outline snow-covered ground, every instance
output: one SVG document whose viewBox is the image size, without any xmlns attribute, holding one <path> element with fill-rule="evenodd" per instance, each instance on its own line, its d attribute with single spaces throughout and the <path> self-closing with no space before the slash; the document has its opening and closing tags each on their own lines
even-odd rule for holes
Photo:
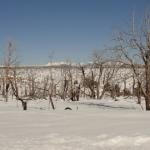
<svg viewBox="0 0 150 150">
<path fill-rule="evenodd" d="M 109 99 L 101 100 L 82 100 L 78 102 L 64 102 L 59 100 L 55 101 L 56 110 L 51 110 L 48 105 L 48 101 L 44 100 L 41 100 L 33 102 L 29 102 L 27 111 L 23 111 L 19 102 L 13 101 L 6 102 L 0 101 L 0 150 L 149 150 L 150 144 L 150 113 L 142 110 L 140 105 L 137 105 L 133 99 L 122 99 L 118 101 L 114 101 Z M 64 110 L 65 107 L 71 107 L 73 110 Z"/>
</svg>

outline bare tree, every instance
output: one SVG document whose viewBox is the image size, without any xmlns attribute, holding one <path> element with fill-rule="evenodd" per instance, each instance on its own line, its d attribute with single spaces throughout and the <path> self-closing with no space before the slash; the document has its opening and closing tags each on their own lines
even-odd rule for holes
<svg viewBox="0 0 150 150">
<path fill-rule="evenodd" d="M 3 94 L 5 95 L 6 101 L 7 103 L 8 99 L 8 94 L 10 85 L 9 80 L 9 78 L 13 76 L 14 75 L 14 71 L 16 68 L 16 67 L 18 64 L 19 63 L 16 51 L 16 47 L 14 42 L 8 42 L 7 49 L 6 47 L 4 58 L 4 65 L 3 63 L 5 70 L 3 80 L 3 87 L 6 87 L 4 88 L 3 89 Z"/>
<path fill-rule="evenodd" d="M 132 70 L 138 83 L 138 86 L 140 86 L 140 90 L 141 90 L 145 99 L 145 104 L 146 110 L 150 110 L 150 13 L 147 13 L 142 21 L 142 25 L 139 26 L 135 24 L 135 19 L 134 15 L 132 18 L 132 22 L 130 30 L 126 31 L 119 31 L 116 37 L 116 45 L 114 49 L 118 51 L 116 52 L 119 53 L 121 59 L 119 59 L 129 66 Z M 142 82 L 140 76 L 141 76 L 141 72 L 145 82 Z"/>
<path fill-rule="evenodd" d="M 82 85 L 84 89 L 84 95 L 87 95 L 94 99 L 96 98 L 96 94 L 95 89 L 97 85 L 97 82 L 95 80 L 95 74 L 93 70 L 93 64 L 91 64 L 87 67 L 89 67 L 89 70 L 87 74 L 86 73 L 86 68 L 84 66 L 80 66 L 80 67 L 82 74 Z M 87 94 L 86 91 L 89 90 L 89 91 Z"/>
<path fill-rule="evenodd" d="M 114 77 L 117 73 L 119 69 L 119 67 L 118 67 L 116 62 L 112 63 L 114 62 L 108 62 L 112 64 L 110 64 L 105 66 L 105 68 L 103 72 L 102 79 L 103 86 L 102 91 L 100 97 L 101 100 L 103 96 L 104 96 L 105 92 L 109 92 L 111 97 L 114 98 L 116 97 L 115 86 L 114 82 L 113 84 L 113 79 Z"/>
</svg>

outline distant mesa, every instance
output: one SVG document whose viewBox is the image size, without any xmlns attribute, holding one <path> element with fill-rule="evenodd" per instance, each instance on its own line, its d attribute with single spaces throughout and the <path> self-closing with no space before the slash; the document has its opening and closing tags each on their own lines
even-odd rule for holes
<svg viewBox="0 0 150 150">
<path fill-rule="evenodd" d="M 71 62 L 60 61 L 58 62 L 50 62 L 45 66 L 78 66 L 80 64 L 78 63 L 74 63 L 73 61 L 73 63 Z M 82 66 L 84 63 L 80 63 Z"/>
</svg>

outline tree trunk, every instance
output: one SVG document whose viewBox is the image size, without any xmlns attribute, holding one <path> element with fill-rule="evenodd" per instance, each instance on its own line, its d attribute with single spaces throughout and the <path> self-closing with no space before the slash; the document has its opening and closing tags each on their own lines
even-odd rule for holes
<svg viewBox="0 0 150 150">
<path fill-rule="evenodd" d="M 89 89 L 91 90 L 91 92 L 90 96 L 91 95 L 90 97 L 93 99 L 95 99 L 95 94 L 94 87 L 93 87 Z"/>
<path fill-rule="evenodd" d="M 96 86 L 97 95 L 97 99 L 99 99 L 100 96 L 98 95 L 100 95 L 99 92 L 100 94 L 99 89 L 99 85 Z"/>
<path fill-rule="evenodd" d="M 27 110 L 27 102 L 23 101 L 21 101 L 22 103 L 23 110 Z"/>
<path fill-rule="evenodd" d="M 138 87 L 137 88 L 136 95 L 138 99 L 138 100 L 137 104 L 141 104 L 141 99 L 142 93 L 141 88 L 141 84 L 142 83 L 138 82 Z"/>
<path fill-rule="evenodd" d="M 51 104 L 53 111 L 55 109 L 53 101 L 51 95 L 49 95 L 49 103 Z"/>
<path fill-rule="evenodd" d="M 100 99 L 102 99 L 105 93 L 105 89 L 104 88 L 99 98 Z"/>
<path fill-rule="evenodd" d="M 137 104 L 141 104 L 141 96 L 140 95 L 136 96 L 138 97 L 138 101 Z"/>
<path fill-rule="evenodd" d="M 145 98 L 145 103 L 147 112 L 148 111 L 150 111 L 150 98 L 146 97 L 148 98 Z"/>
<path fill-rule="evenodd" d="M 145 103 L 146 107 L 145 105 L 147 111 L 150 111 L 150 61 L 149 60 L 150 56 L 148 54 L 146 64 L 145 63 L 145 68 L 146 82 L 146 90 Z"/>
</svg>

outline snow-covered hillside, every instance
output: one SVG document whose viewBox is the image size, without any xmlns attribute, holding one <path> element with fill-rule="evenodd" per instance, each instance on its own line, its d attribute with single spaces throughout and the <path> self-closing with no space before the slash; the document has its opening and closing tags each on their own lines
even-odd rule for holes
<svg viewBox="0 0 150 150">
<path fill-rule="evenodd" d="M 50 62 L 47 64 L 45 65 L 48 66 L 61 66 L 66 65 L 69 66 L 67 65 L 76 66 L 79 64 L 75 63 L 72 63 L 68 61 L 69 62 L 65 61 L 60 61 L 58 62 Z"/>
<path fill-rule="evenodd" d="M 54 101 L 56 108 L 54 111 L 50 108 L 49 110 L 48 101 L 44 100 L 40 100 L 34 101 L 29 102 L 28 111 L 23 112 L 19 102 L 13 101 L 12 100 L 7 103 L 0 101 L 0 149 L 3 150 L 149 150 L 150 144 L 150 132 L 149 128 L 150 122 L 150 116 L 149 112 L 142 111 L 141 106 L 136 104 L 136 102 L 132 99 L 121 99 L 117 102 L 108 98 L 104 100 L 82 100 L 78 102 L 73 102 L 65 101 L 58 100 Z M 73 110 L 64 110 L 65 107 L 69 107 Z"/>
</svg>

